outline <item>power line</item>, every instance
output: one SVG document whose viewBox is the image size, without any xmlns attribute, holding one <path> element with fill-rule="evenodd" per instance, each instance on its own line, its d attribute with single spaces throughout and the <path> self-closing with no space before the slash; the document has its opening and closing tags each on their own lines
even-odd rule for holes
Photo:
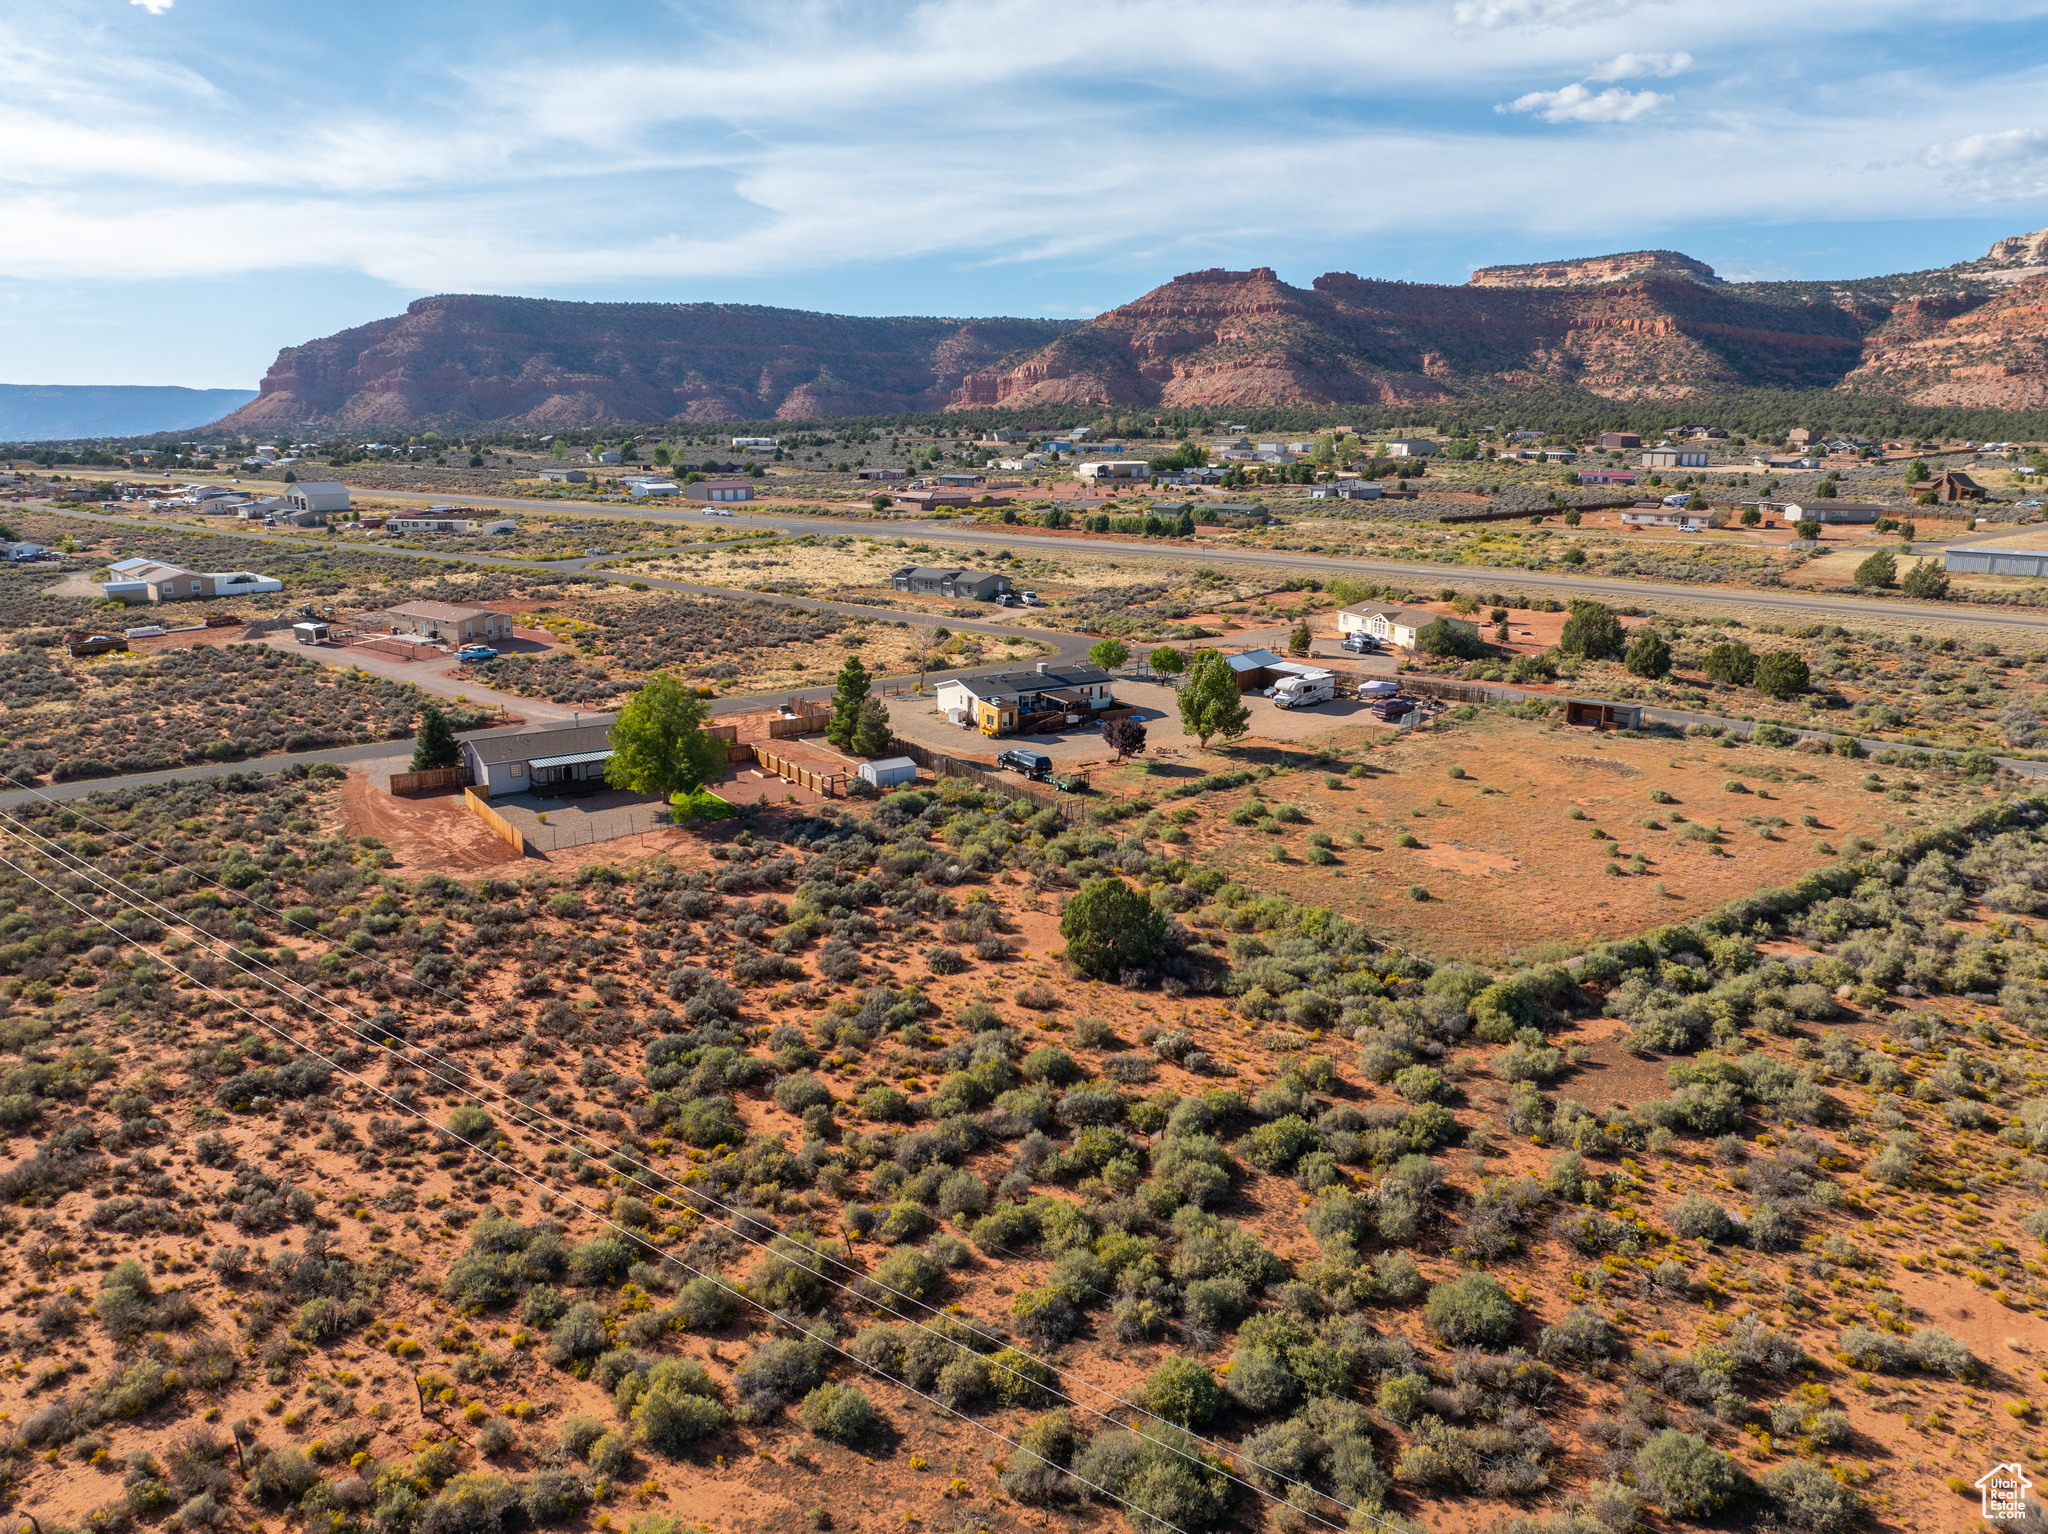
<svg viewBox="0 0 2048 1534">
<path fill-rule="evenodd" d="M 1023 1448 L 1022 1444 L 866 1362 L 837 1344 L 818 1337 L 728 1284 L 723 1279 L 676 1258 L 666 1257 L 671 1261 L 760 1310 L 772 1320 L 820 1343 L 872 1373 L 916 1395 L 1015 1450 L 1029 1452 L 1049 1466 L 1052 1462 Z M 423 1113 L 317 1050 L 303 1043 L 290 1033 L 246 1006 L 203 982 L 197 982 L 200 988 L 284 1039 L 305 1053 L 323 1061 L 336 1071 L 433 1127 L 432 1121 Z M 641 1239 L 635 1232 L 549 1185 L 546 1181 L 499 1157 L 493 1152 L 471 1144 L 470 1148 L 515 1176 L 568 1203 L 637 1244 Z M 14 870 L 108 930 L 122 936 L 125 942 L 134 942 L 97 914 L 1 854 L 0 863 Z M 1162 1524 L 1176 1534 L 1190 1534 L 1152 1511 L 1139 1508 L 1124 1498 L 1086 1479 L 1067 1467 L 1054 1466 L 1091 1491 Z M 157 958 L 162 957 L 137 942 L 137 947 Z"/>
<path fill-rule="evenodd" d="M 82 870 L 65 868 L 76 876 L 94 881 L 95 887 L 108 891 L 134 908 L 145 902 L 166 913 L 171 920 L 194 930 L 209 945 L 223 942 L 183 915 L 139 892 L 130 890 L 99 870 L 86 863 Z M 858 1299 L 866 1300 L 871 1297 L 851 1285 L 832 1277 L 821 1269 L 812 1267 L 785 1252 L 775 1252 L 771 1244 L 749 1234 L 743 1229 L 712 1219 L 713 1226 L 771 1254 L 818 1279 Z M 1077 1379 L 1082 1387 L 1105 1396 L 1117 1405 L 1163 1424 L 1176 1426 L 1141 1404 L 1120 1396 L 1112 1391 L 1065 1370 L 1060 1369 L 1029 1353 L 1023 1353 L 1024 1357 L 1062 1380 Z M 900 1306 L 907 1305 L 937 1316 L 939 1312 L 937 1308 L 870 1277 L 867 1283 L 882 1289 L 899 1302 L 899 1306 L 892 1306 L 906 1323 L 965 1351 L 965 1344 L 908 1314 Z M 752 1217 L 728 1204 L 633 1157 L 626 1156 L 628 1163 L 649 1175 L 684 1191 L 685 1202 L 704 1201 L 743 1222 L 751 1221 Z M 341 1027 L 377 1047 L 385 1049 L 405 1063 L 417 1065 L 418 1061 L 408 1061 L 383 1038 L 343 1022 Z M 528 1107 L 496 1084 L 485 1082 L 485 1089 L 504 1098 L 522 1111 L 554 1125 L 561 1121 Z M 1088 1406 L 1062 1391 L 1051 1391 L 1053 1395 L 1075 1408 L 1121 1426 L 1126 1425 L 1100 1408 Z M 229 962 L 249 972 L 260 970 L 277 973 L 267 962 L 254 963 L 230 947 L 225 954 Z M 53 839 L 32 830 L 17 830 L 17 834 L 32 836 L 57 848 L 53 855 L 84 864 L 83 859 L 54 843 Z M 1279 1502 L 1284 1500 L 1225 1469 L 1222 1473 L 1231 1480 L 1269 1501 Z M 419 1053 L 472 1082 L 477 1079 L 474 1075 L 448 1062 L 433 1051 L 423 1049 Z M 473 1088 L 467 1088 L 429 1071 L 429 1075 L 446 1087 L 470 1097 L 480 1099 L 481 1094 Z M 558 1146 L 566 1145 L 563 1137 L 541 1131 L 532 1124 L 521 1121 L 521 1125 L 541 1139 Z M 324 1019 L 330 1023 L 335 1023 L 334 1010 L 349 1015 L 351 1010 L 319 999 L 312 1006 L 328 1009 Z M 1225 1445 L 1183 1428 L 1197 1442 L 1222 1454 L 1229 1452 Z M 1275 1468 L 1267 1467 L 1269 1473 L 1291 1485 L 1313 1487 Z M 1005 1345 L 1006 1339 L 970 1326 L 971 1334 L 986 1341 Z M 662 1191 L 636 1174 L 621 1172 L 632 1182 L 652 1193 Z M 1372 1516 L 1330 1495 L 1330 1501 L 1352 1513 L 1368 1517 Z M 287 977 L 281 977 L 282 984 L 312 995 L 309 987 Z M 1189 1455 L 1171 1445 L 1161 1445 L 1197 1463 L 1206 1463 L 1197 1456 Z M 19 827 L 18 818 L 0 811 L 0 819 Z M 1339 1526 L 1310 1512 L 1308 1516 L 1333 1528 Z M 1008 1366 L 999 1366 L 1017 1378 L 1028 1378 Z M 301 1007 L 309 1006 L 304 1000 L 287 996 L 286 1000 L 297 1000 Z M 275 989 L 279 988 L 280 982 L 262 981 Z M 259 902 L 249 901 L 260 909 L 272 910 Z M 208 948 L 214 957 L 221 957 L 219 949 Z M 1045 1388 L 1033 1379 L 1032 1384 Z"/>
</svg>

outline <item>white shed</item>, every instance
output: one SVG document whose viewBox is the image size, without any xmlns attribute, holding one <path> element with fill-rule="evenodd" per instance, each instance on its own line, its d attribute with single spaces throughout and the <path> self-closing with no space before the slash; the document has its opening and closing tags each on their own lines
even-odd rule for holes
<svg viewBox="0 0 2048 1534">
<path fill-rule="evenodd" d="M 857 776 L 863 781 L 884 789 L 915 782 L 917 775 L 917 765 L 913 759 L 905 757 L 863 761 L 857 769 Z"/>
</svg>

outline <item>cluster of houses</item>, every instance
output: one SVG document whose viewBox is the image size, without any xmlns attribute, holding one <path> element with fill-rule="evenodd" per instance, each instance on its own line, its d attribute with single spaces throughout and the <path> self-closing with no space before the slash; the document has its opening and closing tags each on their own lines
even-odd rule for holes
<svg viewBox="0 0 2048 1534">
<path fill-rule="evenodd" d="M 332 515 L 349 510 L 351 497 L 345 485 L 336 481 L 304 481 L 283 486 L 281 493 L 271 497 L 215 485 L 192 484 L 169 496 L 152 499 L 148 503 L 152 510 L 190 511 L 258 522 L 267 528 L 327 526 Z"/>
</svg>

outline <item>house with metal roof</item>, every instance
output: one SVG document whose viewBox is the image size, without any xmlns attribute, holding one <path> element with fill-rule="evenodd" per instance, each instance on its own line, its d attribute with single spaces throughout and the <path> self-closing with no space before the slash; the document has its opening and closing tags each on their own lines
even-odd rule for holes
<svg viewBox="0 0 2048 1534">
<path fill-rule="evenodd" d="M 1083 717 L 1114 704 L 1110 672 L 1093 665 L 1064 666 L 1041 662 L 1031 671 L 946 679 L 935 688 L 935 699 L 940 710 L 957 723 L 972 723 L 988 735 L 1004 735 L 1016 729 L 1023 716 L 1064 712 Z"/>
<path fill-rule="evenodd" d="M 464 643 L 510 637 L 515 625 L 514 616 L 486 609 L 429 601 L 404 603 L 372 616 L 366 621 L 387 624 L 391 633 L 419 635 L 425 639 Z"/>
<path fill-rule="evenodd" d="M 560 784 L 602 779 L 613 753 L 608 722 L 604 724 L 556 726 L 461 741 L 462 753 L 474 787 L 486 795 L 520 793 Z"/>
<path fill-rule="evenodd" d="M 133 558 L 115 562 L 108 567 L 111 579 L 102 585 L 104 596 L 132 604 L 252 595 L 282 591 L 282 581 L 247 571 L 194 572 L 164 562 L 142 558 Z"/>
</svg>

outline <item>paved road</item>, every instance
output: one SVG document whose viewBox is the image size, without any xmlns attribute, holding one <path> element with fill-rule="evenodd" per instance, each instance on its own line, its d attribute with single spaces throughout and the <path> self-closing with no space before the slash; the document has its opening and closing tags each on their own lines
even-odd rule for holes
<svg viewBox="0 0 2048 1534">
<path fill-rule="evenodd" d="M 962 528 L 948 522 L 865 523 L 764 511 L 735 515 L 726 528 L 828 534 L 888 530 L 927 541 L 1062 554 L 1113 549 L 1178 561 L 1246 565 L 1328 576 L 1332 571 L 1428 584 L 1451 580 L 1568 598 L 1573 596 L 1629 603 L 1667 599 L 1849 621 L 1885 616 L 1965 623 L 2010 634 L 2048 630 L 2048 609 L 1997 608 L 1763 589 L 1741 589 L 1451 564 L 1377 560 L 1341 556 L 1091 535 L 1084 541 L 1009 526 Z M 701 526 L 703 520 L 680 507 L 595 507 L 573 502 L 579 515 L 610 516 Z M 479 497 L 465 504 L 561 513 L 564 503 Z M 378 551 L 485 564 L 503 564 L 534 568 L 536 562 L 481 555 L 422 555 L 417 551 Z M 614 571 L 614 579 L 641 579 L 667 588 L 695 592 L 718 590 Z M 61 512 L 151 527 L 106 513 Z M 605 556 L 589 562 L 614 562 L 622 556 Z M 441 501 L 446 498 L 420 495 L 411 499 Z M 957 626 L 985 627 L 965 620 Z"/>
<path fill-rule="evenodd" d="M 603 578 L 622 584 L 630 581 L 689 594 L 766 602 L 871 619 L 908 622 L 1055 645 L 1057 659 L 1067 663 L 1084 654 L 1091 640 L 1055 630 L 1022 627 L 983 619 L 944 617 L 874 606 L 688 582 L 631 572 L 606 572 Z M 56 515 L 148 531 L 174 531 L 228 537 L 301 552 L 327 549 L 328 544 L 227 527 L 172 527 L 130 516 L 35 502 L 36 509 Z M 427 560 L 494 568 L 575 572 L 618 556 L 586 556 L 566 561 L 536 561 L 486 553 L 419 550 L 348 544 L 349 549 L 395 559 Z"/>
</svg>

